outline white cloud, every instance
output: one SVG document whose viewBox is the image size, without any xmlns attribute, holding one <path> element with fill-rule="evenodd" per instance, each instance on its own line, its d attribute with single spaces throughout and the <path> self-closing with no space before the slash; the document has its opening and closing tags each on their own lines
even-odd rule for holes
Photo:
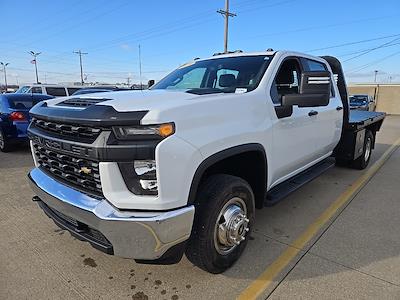
<svg viewBox="0 0 400 300">
<path fill-rule="evenodd" d="M 129 51 L 132 49 L 130 45 L 126 44 L 122 44 L 121 43 L 120 48 L 124 50 Z"/>
</svg>

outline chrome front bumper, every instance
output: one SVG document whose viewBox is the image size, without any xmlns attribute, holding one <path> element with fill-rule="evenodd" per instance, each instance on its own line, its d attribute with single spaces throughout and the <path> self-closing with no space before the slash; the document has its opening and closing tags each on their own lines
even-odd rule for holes
<svg viewBox="0 0 400 300">
<path fill-rule="evenodd" d="M 89 228 L 99 232 L 108 240 L 111 245 L 112 253 L 118 256 L 140 260 L 156 260 L 162 257 L 167 250 L 183 242 L 189 238 L 191 232 L 194 216 L 194 206 L 190 206 L 171 211 L 165 212 L 121 211 L 109 204 L 107 200 L 95 198 L 64 185 L 48 176 L 41 169 L 35 168 L 29 174 L 31 187 L 35 193 L 42 209 L 60 226 L 58 216 L 66 216 L 66 224 L 71 225 L 67 220 L 72 220 Z M 78 235 L 81 239 L 85 239 L 85 235 L 75 231 L 74 226 L 61 226 Z"/>
</svg>

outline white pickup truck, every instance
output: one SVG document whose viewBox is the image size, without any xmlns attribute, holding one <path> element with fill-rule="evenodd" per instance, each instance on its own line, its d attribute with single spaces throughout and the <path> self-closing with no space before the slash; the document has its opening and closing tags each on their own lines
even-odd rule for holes
<svg viewBox="0 0 400 300">
<path fill-rule="evenodd" d="M 31 185 L 36 195 L 33 199 L 56 224 L 78 238 L 107 253 L 146 263 L 168 264 L 178 262 L 184 253 L 193 264 L 211 273 L 220 273 L 230 267 L 240 256 L 245 248 L 254 223 L 255 209 L 274 204 L 333 165 L 332 160 L 361 169 L 367 166 L 375 141 L 375 136 L 385 117 L 384 113 L 350 111 L 345 81 L 339 61 L 332 57 L 317 57 L 294 52 L 269 50 L 264 52 L 248 53 L 238 52 L 216 55 L 206 59 L 197 59 L 178 68 L 147 91 L 125 91 L 83 95 L 49 100 L 40 103 L 31 110 L 32 120 L 29 129 L 33 157 L 36 167 L 29 174 Z"/>
</svg>

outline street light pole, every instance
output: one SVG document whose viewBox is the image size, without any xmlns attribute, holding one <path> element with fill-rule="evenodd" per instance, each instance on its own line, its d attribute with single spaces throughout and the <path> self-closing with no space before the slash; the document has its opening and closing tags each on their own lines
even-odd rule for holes
<svg viewBox="0 0 400 300">
<path fill-rule="evenodd" d="M 139 63 L 139 69 L 140 85 L 140 90 L 143 90 L 142 77 L 142 68 L 141 53 L 141 46 L 139 43 L 138 47 Z"/>
<path fill-rule="evenodd" d="M 376 70 L 374 71 L 375 75 L 374 82 L 376 83 L 377 82 L 377 78 L 378 70 Z"/>
<path fill-rule="evenodd" d="M 34 59 L 33 60 L 35 66 L 36 82 L 38 85 L 39 83 L 38 73 L 37 64 L 37 56 L 41 54 L 41 52 L 39 52 L 29 51 L 28 53 L 32 55 Z"/>
<path fill-rule="evenodd" d="M 8 86 L 7 81 L 6 66 L 10 65 L 8 64 L 10 63 L 6 63 L 0 62 L 1 66 L 2 65 L 4 73 L 5 88 L 5 92 L 7 92 Z"/>
</svg>

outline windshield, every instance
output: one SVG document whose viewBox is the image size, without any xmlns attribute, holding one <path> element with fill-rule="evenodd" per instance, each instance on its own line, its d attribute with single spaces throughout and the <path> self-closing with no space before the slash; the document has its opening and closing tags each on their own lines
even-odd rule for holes
<svg viewBox="0 0 400 300">
<path fill-rule="evenodd" d="M 184 65 L 174 71 L 151 88 L 154 89 L 188 90 L 188 92 L 201 93 L 242 93 L 250 91 L 257 87 L 271 59 L 271 56 L 257 55 L 259 56 L 244 56 L 220 58 L 192 62 Z"/>
<path fill-rule="evenodd" d="M 27 93 L 30 87 L 31 86 L 23 86 L 19 88 L 15 93 Z"/>
</svg>

